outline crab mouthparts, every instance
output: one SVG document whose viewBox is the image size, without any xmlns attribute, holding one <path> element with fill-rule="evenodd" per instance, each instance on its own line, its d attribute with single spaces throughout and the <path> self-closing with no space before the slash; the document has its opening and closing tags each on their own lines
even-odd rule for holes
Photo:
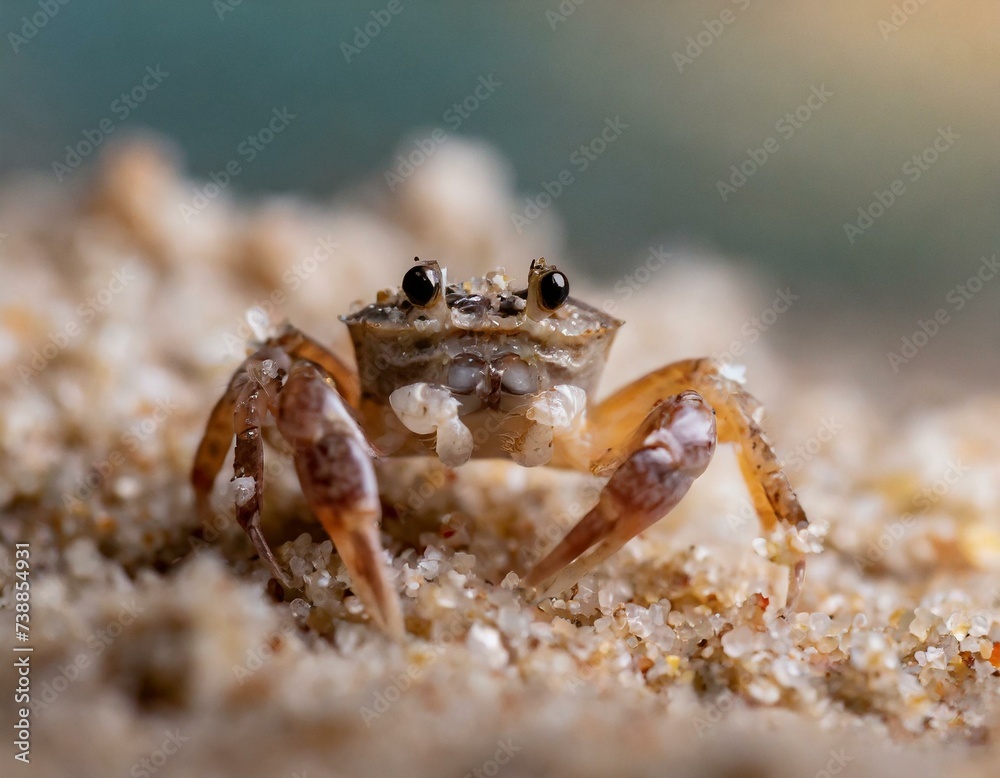
<svg viewBox="0 0 1000 778">
<path fill-rule="evenodd" d="M 536 369 L 514 353 L 508 353 L 488 360 L 479 355 L 467 352 L 457 355 L 452 361 L 448 376 L 448 386 L 457 395 L 474 395 L 488 407 L 498 409 L 503 393 L 521 395 L 533 392 L 538 389 L 538 378 Z"/>
</svg>

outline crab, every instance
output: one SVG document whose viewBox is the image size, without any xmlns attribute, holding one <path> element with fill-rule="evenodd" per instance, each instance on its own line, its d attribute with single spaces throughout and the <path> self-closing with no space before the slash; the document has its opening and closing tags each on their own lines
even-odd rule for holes
<svg viewBox="0 0 1000 778">
<path fill-rule="evenodd" d="M 435 455 L 448 467 L 459 467 L 473 457 L 506 457 L 525 467 L 546 465 L 578 470 L 608 478 L 595 505 L 521 579 L 524 591 L 536 600 L 562 592 L 674 508 L 709 464 L 718 442 L 732 444 L 762 528 L 804 530 L 809 522 L 760 424 L 761 407 L 721 363 L 709 358 L 686 359 L 658 368 L 596 403 L 593 397 L 615 334 L 623 322 L 570 296 L 567 275 L 541 258 L 531 262 L 526 288 L 519 290 L 501 269 L 463 283 L 450 284 L 438 262 L 415 259 L 399 287 L 380 291 L 375 302 L 343 317 L 354 347 L 357 369 L 287 322 L 253 347 L 213 409 L 196 454 L 191 476 L 199 512 L 207 515 L 213 486 L 235 438 L 236 517 L 274 576 L 287 587 L 290 581 L 260 529 L 263 484 L 263 431 L 273 427 L 290 448 L 305 501 L 329 535 L 370 618 L 393 638 L 405 634 L 401 606 L 380 541 L 381 505 L 374 460 L 387 457 Z M 804 578 L 804 554 L 788 543 L 775 545 L 771 558 L 789 569 L 788 602 L 792 602 Z"/>
</svg>

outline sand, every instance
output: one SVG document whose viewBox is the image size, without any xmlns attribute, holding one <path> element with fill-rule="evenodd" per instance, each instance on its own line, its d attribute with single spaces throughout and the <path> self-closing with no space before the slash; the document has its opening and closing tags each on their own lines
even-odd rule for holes
<svg viewBox="0 0 1000 778">
<path fill-rule="evenodd" d="M 724 448 L 678 509 L 584 579 L 568 598 L 528 604 L 509 572 L 550 545 L 596 498 L 600 479 L 484 461 L 451 472 L 429 459 L 379 464 L 387 504 L 408 506 L 385 517 L 382 533 L 406 616 L 407 640 L 394 644 L 370 625 L 330 544 L 302 501 L 289 458 L 269 449 L 264 529 L 294 578 L 291 591 L 275 586 L 231 516 L 231 469 L 216 483 L 217 524 L 199 541 L 187 475 L 205 420 L 262 317 L 287 318 L 346 355 L 349 341 L 336 315 L 399 280 L 413 254 L 438 259 L 455 278 L 502 266 L 522 278 L 533 255 L 531 238 L 511 230 L 513 191 L 505 163 L 487 148 L 451 142 L 391 193 L 378 175 L 324 203 L 288 197 L 244 201 L 185 175 L 165 145 L 146 140 L 118 146 L 64 185 L 44 174 L 8 182 L 0 194 L 0 608 L 5 645 L 0 774 L 49 776 L 662 775 L 996 775 L 1000 673 L 1000 396 L 962 393 L 891 416 L 848 375 L 834 384 L 758 342 L 747 350 L 747 384 L 770 410 L 766 425 L 813 523 L 805 587 L 790 613 L 781 614 L 786 572 L 770 563 L 732 454 Z M 722 258 L 676 256 L 663 265 L 654 252 L 622 261 L 621 285 L 589 282 L 568 257 L 548 257 L 569 272 L 576 294 L 625 318 L 604 382 L 605 392 L 675 358 L 716 353 L 746 335 L 746 322 L 772 304 L 769 290 Z M 30 766 L 15 762 L 18 711 L 14 646 L 30 647 Z M 15 640 L 16 543 L 29 543 L 30 637 Z M 559 224 L 547 214 L 532 228 L 557 236 Z"/>
</svg>

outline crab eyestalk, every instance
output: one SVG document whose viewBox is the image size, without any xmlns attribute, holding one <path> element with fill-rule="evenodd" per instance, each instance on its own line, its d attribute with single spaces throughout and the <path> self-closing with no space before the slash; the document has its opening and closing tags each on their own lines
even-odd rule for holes
<svg viewBox="0 0 1000 778">
<path fill-rule="evenodd" d="M 445 297 L 446 281 L 445 272 L 436 261 L 421 261 L 418 257 L 414 257 L 415 265 L 408 270 L 404 276 L 402 283 L 402 290 L 411 304 L 416 307 L 425 309 L 430 317 L 448 316 L 448 309 Z"/>
<path fill-rule="evenodd" d="M 569 282 L 567 276 L 554 266 L 547 266 L 543 257 L 532 262 L 529 272 L 526 313 L 529 318 L 536 321 L 547 318 L 567 301 L 569 294 Z"/>
</svg>

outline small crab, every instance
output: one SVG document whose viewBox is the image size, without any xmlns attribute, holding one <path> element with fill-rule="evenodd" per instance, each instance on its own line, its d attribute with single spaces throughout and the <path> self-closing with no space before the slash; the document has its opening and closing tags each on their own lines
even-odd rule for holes
<svg viewBox="0 0 1000 778">
<path fill-rule="evenodd" d="M 657 369 L 597 403 L 592 399 L 614 335 L 623 322 L 569 296 L 568 276 L 542 259 L 531 262 L 526 289 L 517 289 L 501 269 L 460 284 L 449 284 L 438 262 L 416 260 L 397 288 L 381 291 L 376 302 L 341 318 L 349 328 L 358 370 L 288 323 L 256 348 L 237 370 L 210 417 L 195 458 L 192 479 L 199 510 L 206 513 L 214 481 L 227 456 L 234 434 L 237 519 L 279 582 L 289 581 L 259 528 L 263 485 L 263 428 L 274 426 L 291 448 L 304 498 L 331 538 L 350 575 L 353 588 L 374 621 L 388 633 L 399 638 L 404 629 L 399 598 L 389 576 L 379 538 L 381 506 L 373 459 L 434 454 L 448 467 L 457 467 L 474 457 L 508 457 L 522 466 L 552 465 L 609 477 L 596 504 L 522 580 L 536 597 L 560 593 L 676 506 L 710 462 L 718 441 L 735 444 L 739 463 L 764 530 L 774 530 L 779 522 L 801 531 L 809 523 L 759 424 L 760 405 L 713 359 L 687 359 Z M 770 555 L 790 568 L 789 603 L 804 575 L 804 556 L 792 544 Z"/>
</svg>

